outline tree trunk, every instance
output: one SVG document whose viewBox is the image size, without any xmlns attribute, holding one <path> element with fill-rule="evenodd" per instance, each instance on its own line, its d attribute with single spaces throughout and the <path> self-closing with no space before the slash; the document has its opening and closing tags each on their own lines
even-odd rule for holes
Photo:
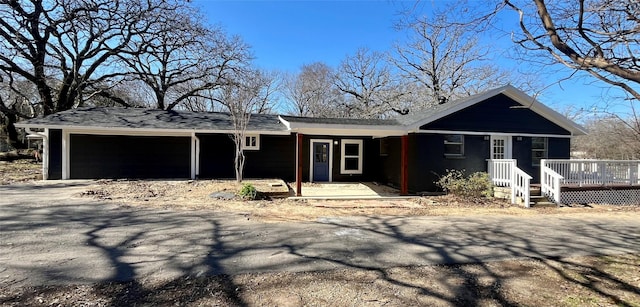
<svg viewBox="0 0 640 307">
<path fill-rule="evenodd" d="M 6 124 L 5 128 L 7 132 L 7 140 L 10 145 L 16 149 L 22 149 L 26 148 L 25 144 L 19 140 L 19 134 L 15 126 L 17 120 L 17 116 L 15 114 L 7 113 L 3 115 L 5 115 L 6 119 Z"/>
<path fill-rule="evenodd" d="M 236 178 L 237 183 L 241 183 L 243 179 L 243 175 L 244 161 L 245 158 L 241 143 L 237 141 L 236 146 L 235 168 Z"/>
</svg>

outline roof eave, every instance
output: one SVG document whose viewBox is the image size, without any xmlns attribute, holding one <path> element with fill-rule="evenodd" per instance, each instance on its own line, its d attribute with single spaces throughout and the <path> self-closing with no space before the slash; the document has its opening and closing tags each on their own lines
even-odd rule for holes
<svg viewBox="0 0 640 307">
<path fill-rule="evenodd" d="M 236 130 L 228 129 L 230 130 L 222 129 L 206 129 L 190 128 L 182 129 L 150 128 L 113 127 L 78 126 L 68 125 L 36 124 L 28 124 L 16 123 L 15 126 L 19 128 L 40 128 L 59 129 L 71 131 L 77 131 L 90 133 L 93 132 L 129 132 L 134 133 L 139 132 L 152 134 L 157 133 L 158 135 L 167 134 L 189 134 L 193 132 L 200 133 L 228 133 L 232 134 Z M 280 135 L 289 135 L 291 131 L 285 130 L 262 130 L 246 129 L 244 133 L 249 134 Z"/>
</svg>

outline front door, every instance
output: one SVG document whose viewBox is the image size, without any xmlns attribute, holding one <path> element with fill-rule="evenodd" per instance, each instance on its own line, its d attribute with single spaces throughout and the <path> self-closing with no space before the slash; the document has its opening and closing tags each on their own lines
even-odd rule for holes
<svg viewBox="0 0 640 307">
<path fill-rule="evenodd" d="M 490 159 L 512 159 L 511 140 L 511 136 L 491 136 L 491 146 Z"/>
<path fill-rule="evenodd" d="M 313 172 L 313 176 L 312 181 L 330 181 L 330 175 L 329 177 L 330 168 L 329 162 L 330 146 L 330 142 L 313 142 L 313 156 L 313 164 L 312 168 Z"/>
</svg>

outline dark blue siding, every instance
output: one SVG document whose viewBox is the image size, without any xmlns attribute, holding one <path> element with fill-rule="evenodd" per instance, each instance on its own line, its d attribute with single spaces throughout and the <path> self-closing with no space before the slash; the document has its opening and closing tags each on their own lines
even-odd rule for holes
<svg viewBox="0 0 640 307">
<path fill-rule="evenodd" d="M 200 165 L 199 178 L 235 178 L 234 163 L 234 146 L 234 142 L 229 134 L 196 134 L 200 141 Z"/>
<path fill-rule="evenodd" d="M 70 137 L 70 178 L 75 179 L 109 178 L 190 178 L 191 137 L 140 136 L 85 135 L 73 133 Z"/>
<path fill-rule="evenodd" d="M 505 95 L 500 94 L 472 106 L 420 127 L 421 130 L 448 130 L 463 131 L 486 132 L 541 134 L 570 135 L 570 132 L 557 125 L 511 99 Z"/>
<path fill-rule="evenodd" d="M 244 178 L 280 178 L 292 182 L 295 178 L 295 135 L 278 136 L 260 135 L 260 150 L 244 150 L 245 155 Z M 200 167 L 199 178 L 235 178 L 235 145 L 231 135 L 225 134 L 196 134 L 200 140 Z"/>
<path fill-rule="evenodd" d="M 245 156 L 244 178 L 278 178 L 290 181 L 295 181 L 295 160 L 296 146 L 295 135 L 278 136 L 260 135 L 260 150 L 247 150 L 244 152 Z"/>
<path fill-rule="evenodd" d="M 62 178 L 62 130 L 58 129 L 49 129 L 49 166 L 48 179 L 57 180 Z"/>
<path fill-rule="evenodd" d="M 489 157 L 489 140 L 484 140 L 484 136 L 464 136 L 464 155 L 460 157 L 450 157 L 444 155 L 444 135 L 438 134 L 410 134 L 409 159 L 409 191 L 414 192 L 435 191 L 439 189 L 435 183 L 441 176 L 446 174 L 448 170 L 464 170 L 466 174 L 477 172 L 483 172 L 487 170 L 487 163 L 486 161 Z"/>
</svg>

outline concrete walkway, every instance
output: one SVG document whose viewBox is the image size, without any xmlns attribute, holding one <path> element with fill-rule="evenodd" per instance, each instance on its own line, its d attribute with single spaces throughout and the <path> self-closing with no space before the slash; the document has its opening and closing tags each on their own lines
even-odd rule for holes
<svg viewBox="0 0 640 307">
<path fill-rule="evenodd" d="M 283 271 L 304 271 L 343 268 L 377 269 L 397 266 L 479 262 L 520 257 L 542 258 L 594 254 L 640 253 L 640 217 L 636 214 L 587 215 L 527 217 L 491 216 L 465 217 L 416 217 L 322 218 L 314 222 L 286 223 L 263 223 L 254 221 L 241 214 L 223 214 L 213 211 L 186 211 L 141 209 L 102 203 L 72 196 L 85 189 L 82 182 L 72 184 L 0 186 L 0 286 L 83 283 L 111 280 L 127 280 L 145 278 L 171 278 L 186 274 L 197 276 L 208 274 Z"/>
</svg>

